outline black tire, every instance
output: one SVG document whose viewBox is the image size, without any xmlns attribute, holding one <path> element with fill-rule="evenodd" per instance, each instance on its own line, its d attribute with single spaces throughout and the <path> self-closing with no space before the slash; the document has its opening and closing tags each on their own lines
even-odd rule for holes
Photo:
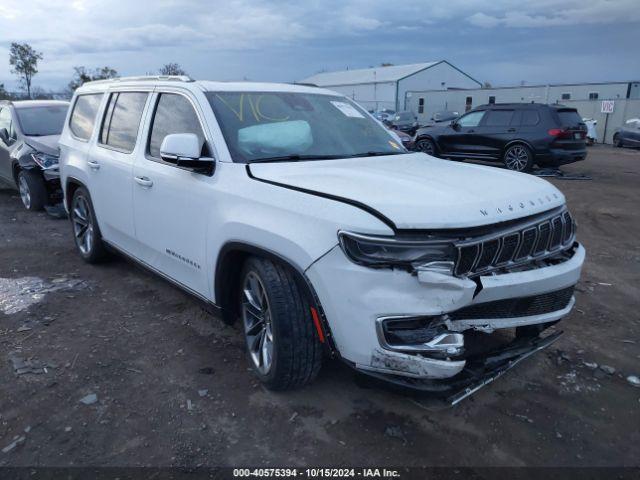
<svg viewBox="0 0 640 480">
<path fill-rule="evenodd" d="M 623 142 L 620 137 L 619 134 L 614 134 L 613 138 L 613 142 L 614 146 L 618 148 L 622 148 L 623 146 Z"/>
<path fill-rule="evenodd" d="M 435 144 L 432 139 L 428 138 L 421 138 L 416 143 L 416 150 L 428 154 L 428 155 L 436 157 L 438 152 L 437 153 L 437 148 Z"/>
<path fill-rule="evenodd" d="M 74 240 L 79 253 L 87 263 L 98 263 L 108 257 L 108 252 L 102 238 L 90 196 L 85 187 L 80 187 L 75 190 L 72 199 L 69 215 L 72 225 L 74 236 Z"/>
<path fill-rule="evenodd" d="M 38 211 L 43 210 L 48 201 L 48 195 L 44 179 L 42 177 L 39 171 L 27 170 L 19 170 L 17 177 L 17 182 L 22 202 L 25 208 L 30 211 Z"/>
<path fill-rule="evenodd" d="M 269 260 L 251 256 L 244 264 L 238 287 L 239 310 L 246 342 L 249 360 L 260 380 L 271 390 L 287 390 L 303 386 L 314 380 L 320 370 L 323 350 L 312 318 L 310 301 L 293 274 L 287 267 Z M 264 302 L 250 301 L 250 297 L 260 298 L 259 293 L 253 293 L 256 277 L 264 293 Z M 271 351 L 270 364 L 264 361 L 265 357 L 263 347 Z M 271 332 L 271 341 L 268 340 L 268 332 Z M 260 335 L 264 335 L 264 340 L 259 339 Z M 247 289 L 252 290 L 248 295 Z M 262 323 L 258 318 L 263 317 Z"/>
<path fill-rule="evenodd" d="M 503 162 L 506 168 L 513 171 L 522 172 L 529 172 L 532 170 L 534 163 L 534 159 L 533 154 L 529 148 L 526 145 L 519 143 L 508 146 L 503 155 Z"/>
</svg>

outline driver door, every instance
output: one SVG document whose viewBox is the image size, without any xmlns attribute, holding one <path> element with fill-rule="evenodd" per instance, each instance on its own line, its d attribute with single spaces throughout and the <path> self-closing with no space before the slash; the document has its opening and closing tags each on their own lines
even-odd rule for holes
<svg viewBox="0 0 640 480">
<path fill-rule="evenodd" d="M 189 92 L 177 90 L 157 91 L 153 96 L 151 114 L 145 129 L 146 148 L 136 159 L 133 172 L 134 219 L 141 260 L 158 271 L 190 290 L 206 298 L 210 296 L 211 280 L 206 273 L 211 270 L 206 268 L 207 250 L 207 230 L 209 213 L 213 206 L 210 192 L 214 179 L 210 176 L 193 172 L 163 161 L 160 157 L 160 146 L 167 135 L 177 133 L 195 133 L 203 146 L 203 156 L 208 156 L 209 149 L 204 132 L 203 116 Z"/>
</svg>

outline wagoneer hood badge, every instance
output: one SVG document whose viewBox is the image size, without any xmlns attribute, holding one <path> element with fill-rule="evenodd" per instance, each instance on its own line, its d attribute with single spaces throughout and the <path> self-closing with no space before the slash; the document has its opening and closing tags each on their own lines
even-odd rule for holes
<svg viewBox="0 0 640 480">
<path fill-rule="evenodd" d="M 412 154 L 351 159 L 278 163 L 252 164 L 249 169 L 254 178 L 289 187 L 340 198 L 365 205 L 391 220 L 397 229 L 442 229 L 481 226 L 524 217 L 546 211 L 566 203 L 563 194 L 547 181 L 528 175 L 497 168 L 438 159 L 419 153 Z"/>
</svg>

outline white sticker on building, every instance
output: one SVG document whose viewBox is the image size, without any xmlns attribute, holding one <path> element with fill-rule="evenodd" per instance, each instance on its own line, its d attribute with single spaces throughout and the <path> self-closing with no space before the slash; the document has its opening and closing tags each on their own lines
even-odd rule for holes
<svg viewBox="0 0 640 480">
<path fill-rule="evenodd" d="M 356 118 L 364 118 L 364 116 L 356 109 L 348 103 L 336 101 L 329 102 L 334 105 L 338 109 L 346 116 Z"/>
</svg>

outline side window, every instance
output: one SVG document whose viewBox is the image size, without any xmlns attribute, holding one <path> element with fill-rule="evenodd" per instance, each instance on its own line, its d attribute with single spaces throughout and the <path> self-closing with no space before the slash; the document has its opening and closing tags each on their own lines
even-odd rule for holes
<svg viewBox="0 0 640 480">
<path fill-rule="evenodd" d="M 70 129 L 74 136 L 83 140 L 89 140 L 93 130 L 97 113 L 103 94 L 90 94 L 78 96 L 74 105 L 69 124 Z"/>
<path fill-rule="evenodd" d="M 148 93 L 144 92 L 116 92 L 111 94 L 108 105 L 106 109 L 100 134 L 99 143 L 106 145 L 126 153 L 131 153 L 135 146 L 141 119 Z"/>
<path fill-rule="evenodd" d="M 15 133 L 12 126 L 12 118 L 9 106 L 0 110 L 0 129 L 6 129 L 10 139 L 14 137 L 15 139 Z M 9 144 L 14 143 L 10 140 L 9 140 Z"/>
<path fill-rule="evenodd" d="M 486 111 L 476 111 L 463 116 L 457 122 L 460 126 L 465 127 L 474 127 L 478 126 L 484 115 Z"/>
<path fill-rule="evenodd" d="M 203 131 L 196 113 L 192 105 L 186 97 L 178 94 L 166 93 L 160 94 L 152 121 L 149 141 L 148 154 L 152 157 L 160 159 L 160 149 L 162 142 L 167 135 L 179 133 L 192 133 L 197 135 L 200 142 L 201 146 L 205 146 L 205 139 Z"/>
<path fill-rule="evenodd" d="M 524 110 L 522 114 L 522 125 L 525 126 L 534 126 L 538 124 L 540 120 L 539 116 L 537 111 L 533 110 Z"/>
<path fill-rule="evenodd" d="M 510 125 L 513 116 L 514 110 L 492 110 L 487 113 L 487 115 L 483 125 L 488 126 L 506 126 Z"/>
</svg>

